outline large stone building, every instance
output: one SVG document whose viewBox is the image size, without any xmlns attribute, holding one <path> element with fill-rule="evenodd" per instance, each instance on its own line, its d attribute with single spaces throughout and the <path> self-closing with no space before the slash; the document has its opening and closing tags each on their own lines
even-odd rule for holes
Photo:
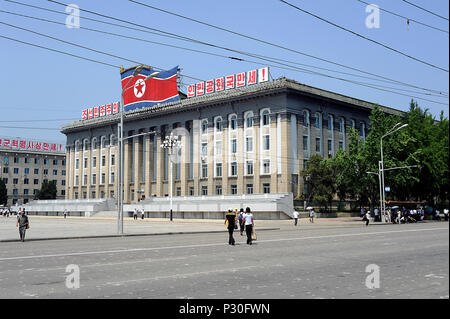
<svg viewBox="0 0 450 319">
<path fill-rule="evenodd" d="M 6 184 L 8 200 L 7 201 L 7 206 L 23 205 L 33 200 L 40 189 L 44 180 L 53 181 L 56 183 L 57 191 L 57 199 L 64 199 L 66 195 L 66 158 L 62 144 L 41 142 L 32 140 L 27 140 L 16 138 L 0 137 L 0 177 Z"/>
<path fill-rule="evenodd" d="M 124 146 L 124 203 L 133 203 L 144 197 L 165 197 L 170 193 L 170 166 L 168 152 L 161 145 L 166 136 L 173 132 L 181 138 L 182 146 L 173 165 L 173 196 L 193 196 L 278 193 L 293 193 L 294 197 L 304 192 L 303 183 L 300 173 L 312 154 L 320 154 L 325 157 L 333 156 L 339 148 L 347 148 L 349 143 L 348 130 L 351 126 L 359 131 L 362 138 L 367 135 L 369 126 L 368 117 L 375 104 L 301 84 L 285 78 L 237 89 L 226 90 L 198 97 L 186 98 L 181 101 L 124 112 L 124 138 L 141 133 L 150 133 L 127 139 Z M 66 157 L 67 167 L 66 199 L 86 199 L 116 197 L 117 191 L 118 160 L 117 143 L 119 113 L 107 116 L 72 122 L 63 127 L 62 131 L 67 137 Z M 386 113 L 400 115 L 401 111 L 381 106 Z"/>
</svg>

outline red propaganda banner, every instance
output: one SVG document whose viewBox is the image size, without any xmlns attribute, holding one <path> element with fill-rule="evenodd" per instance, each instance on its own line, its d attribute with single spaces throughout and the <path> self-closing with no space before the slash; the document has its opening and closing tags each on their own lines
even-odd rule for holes
<svg viewBox="0 0 450 319">
<path fill-rule="evenodd" d="M 236 74 L 236 87 L 244 87 L 246 84 L 246 72 L 244 72 Z"/>
<path fill-rule="evenodd" d="M 100 116 L 104 116 L 106 113 L 106 109 L 105 105 L 101 105 L 103 106 L 100 106 Z"/>
<path fill-rule="evenodd" d="M 247 71 L 247 85 L 257 84 L 257 70 Z"/>
<path fill-rule="evenodd" d="M 196 84 L 196 94 L 197 96 L 204 95 L 205 91 L 204 90 L 204 82 L 200 82 Z"/>
<path fill-rule="evenodd" d="M 82 111 L 82 120 L 84 120 L 88 119 L 88 111 L 89 110 L 85 109 L 83 110 Z"/>
<path fill-rule="evenodd" d="M 167 103 L 180 100 L 178 92 L 177 75 L 178 77 L 178 66 L 177 66 L 169 70 L 156 73 L 156 71 L 149 67 L 144 67 L 137 76 L 132 76 L 137 67 L 135 67 L 121 71 L 121 84 L 122 84 L 124 111 L 127 111 L 140 108 L 152 106 L 159 104 Z M 149 75 L 154 75 L 150 78 L 145 80 Z"/>
<path fill-rule="evenodd" d="M 230 75 L 225 77 L 225 89 L 234 89 L 235 87 L 235 75 Z"/>
<path fill-rule="evenodd" d="M 112 113 L 114 114 L 119 113 L 119 102 L 114 102 L 113 104 Z"/>
<path fill-rule="evenodd" d="M 194 84 L 190 85 L 189 85 L 187 89 L 187 96 L 190 97 L 194 97 L 196 94 L 196 85 Z"/>
<path fill-rule="evenodd" d="M 108 115 L 112 114 L 112 106 L 111 104 L 107 104 L 106 107 L 106 115 Z"/>
<path fill-rule="evenodd" d="M 94 107 L 94 118 L 100 117 L 99 116 L 99 107 Z"/>
<path fill-rule="evenodd" d="M 214 91 L 214 80 L 208 80 L 210 81 L 206 81 L 206 90 L 205 90 L 207 94 L 215 92 Z"/>
<path fill-rule="evenodd" d="M 220 77 L 220 78 L 215 79 L 215 90 L 216 92 L 223 91 L 225 87 L 224 84 L 224 77 Z"/>
<path fill-rule="evenodd" d="M 62 152 L 62 144 L 59 144 L 39 141 L 17 138 L 0 137 L 0 149 L 21 151 L 35 151 L 58 152 Z"/>
<path fill-rule="evenodd" d="M 88 119 L 90 119 L 94 117 L 94 115 L 93 108 L 89 108 L 88 111 Z"/>
</svg>

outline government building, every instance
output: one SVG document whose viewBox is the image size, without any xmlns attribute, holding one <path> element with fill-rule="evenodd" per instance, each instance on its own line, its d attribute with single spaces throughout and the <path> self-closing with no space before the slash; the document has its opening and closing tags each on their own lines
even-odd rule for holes
<svg viewBox="0 0 450 319">
<path fill-rule="evenodd" d="M 326 158 L 331 157 L 340 149 L 346 149 L 349 143 L 348 128 L 356 128 L 364 140 L 370 127 L 368 118 L 375 104 L 305 85 L 286 78 L 218 91 L 182 97 L 180 101 L 124 112 L 124 138 L 130 137 L 124 142 L 124 204 L 132 204 L 145 199 L 168 197 L 170 193 L 170 175 L 173 171 L 173 198 L 198 197 L 204 199 L 235 195 L 243 197 L 261 194 L 292 194 L 293 199 L 305 191 L 301 172 L 312 155 L 319 154 Z M 66 154 L 67 166 L 66 199 L 90 199 L 115 198 L 117 193 L 118 159 L 117 139 L 120 113 L 77 121 L 64 125 L 61 132 L 67 136 Z M 171 132 L 181 140 L 181 146 L 174 156 L 169 156 L 168 150 L 161 147 L 164 140 Z M 387 114 L 401 115 L 402 112 L 388 107 L 380 106 Z"/>
<path fill-rule="evenodd" d="M 7 206 L 18 206 L 26 204 L 34 199 L 38 193 L 44 181 L 53 181 L 56 185 L 57 190 L 56 199 L 64 199 L 66 196 L 66 160 L 65 151 L 63 145 L 54 143 L 18 138 L 0 137 L 0 178 L 5 183 L 7 190 Z"/>
</svg>

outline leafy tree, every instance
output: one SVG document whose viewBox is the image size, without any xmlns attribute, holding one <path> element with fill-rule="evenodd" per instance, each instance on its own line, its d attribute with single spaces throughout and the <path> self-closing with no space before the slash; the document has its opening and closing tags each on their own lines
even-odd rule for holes
<svg viewBox="0 0 450 319">
<path fill-rule="evenodd" d="M 2 205 L 6 206 L 7 202 L 7 190 L 6 185 L 3 180 L 0 180 L 0 205 Z"/>
<path fill-rule="evenodd" d="M 36 197 L 36 198 L 40 200 L 51 199 L 56 199 L 57 190 L 56 185 L 53 181 L 44 180 L 42 184 L 41 188 L 38 193 Z"/>
</svg>

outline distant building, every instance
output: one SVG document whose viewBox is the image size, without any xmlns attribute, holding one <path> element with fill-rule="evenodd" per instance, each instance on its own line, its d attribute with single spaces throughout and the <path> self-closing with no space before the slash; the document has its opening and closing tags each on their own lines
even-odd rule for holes
<svg viewBox="0 0 450 319">
<path fill-rule="evenodd" d="M 356 128 L 364 140 L 369 130 L 369 116 L 374 106 L 372 103 L 302 84 L 283 78 L 274 81 L 187 98 L 178 101 L 130 111 L 124 113 L 124 137 L 130 137 L 124 144 L 124 203 L 136 203 L 143 197 L 166 197 L 170 192 L 170 164 L 168 151 L 160 147 L 165 137 L 175 130 L 175 134 L 180 137 L 183 146 L 178 155 L 181 160 L 173 165 L 173 195 L 181 198 L 185 196 L 238 195 L 292 193 L 294 197 L 306 191 L 300 173 L 306 166 L 311 155 L 319 154 L 326 158 L 334 156 L 339 149 L 347 149 L 349 144 L 348 128 Z M 117 149 L 117 138 L 120 113 L 107 116 L 77 121 L 64 125 L 61 132 L 67 136 L 67 172 L 66 199 L 114 198 L 117 193 L 118 156 Z M 389 114 L 402 115 L 401 111 L 380 105 L 383 111 Z M 151 134 L 133 137 L 146 131 Z"/>
<path fill-rule="evenodd" d="M 0 137 L 0 179 L 6 183 L 8 199 L 7 206 L 23 205 L 34 199 L 41 187 L 44 180 L 55 181 L 57 189 L 57 199 L 65 199 L 66 175 L 66 158 L 63 145 L 19 138 Z"/>
</svg>

